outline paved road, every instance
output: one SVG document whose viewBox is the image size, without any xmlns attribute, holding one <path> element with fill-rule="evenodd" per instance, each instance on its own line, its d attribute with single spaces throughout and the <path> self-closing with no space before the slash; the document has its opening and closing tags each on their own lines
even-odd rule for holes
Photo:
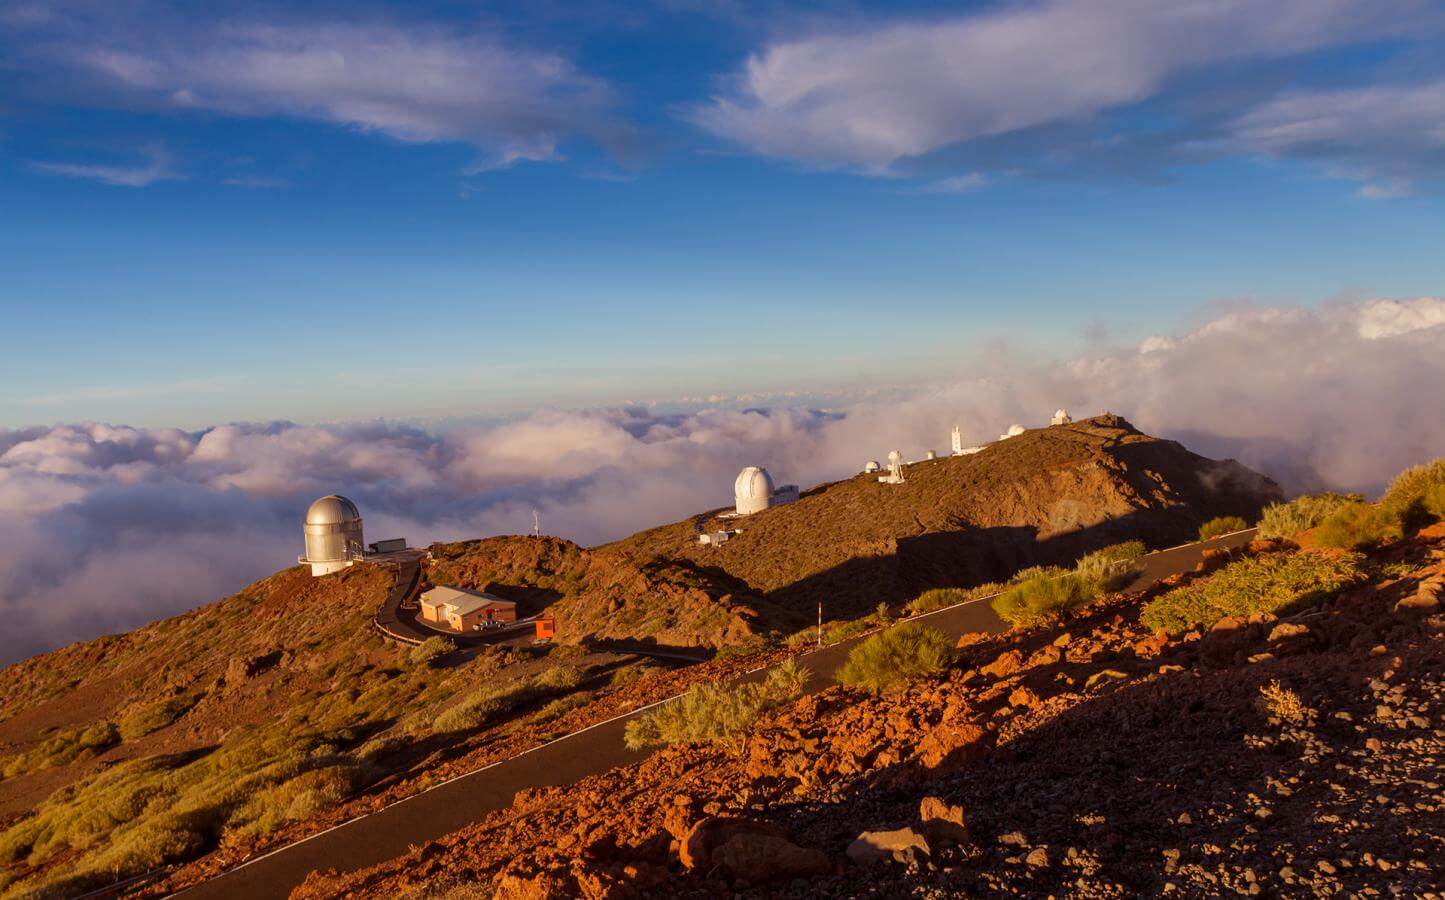
<svg viewBox="0 0 1445 900">
<path fill-rule="evenodd" d="M 450 833 L 510 804 L 515 792 L 528 787 L 569 785 L 593 774 L 641 760 L 648 751 L 629 751 L 622 742 L 626 722 L 643 711 L 636 712 L 573 734 L 543 746 L 444 783 L 381 810 L 260 857 L 179 894 L 187 898 L 282 898 L 311 871 L 324 867 L 346 871 L 369 867 L 406 853 L 410 847 Z M 1190 570 L 1201 560 L 1203 549 L 1241 546 L 1253 538 L 1253 530 L 1148 555 L 1131 589 L 1141 588 L 1164 576 Z M 975 631 L 998 632 L 1006 628 L 985 601 L 974 601 L 909 620 L 924 621 L 952 636 Z M 862 636 L 797 658 L 815 673 L 807 689 L 814 692 L 833 684 L 833 675 Z M 766 674 L 760 670 L 744 678 L 759 680 Z"/>
</svg>

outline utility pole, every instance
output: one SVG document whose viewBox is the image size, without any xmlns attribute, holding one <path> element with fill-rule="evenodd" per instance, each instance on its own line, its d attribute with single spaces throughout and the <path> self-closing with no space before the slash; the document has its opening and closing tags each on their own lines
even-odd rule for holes
<svg viewBox="0 0 1445 900">
<path fill-rule="evenodd" d="M 818 606 L 817 645 L 820 650 L 823 645 L 823 603 L 820 599 Z"/>
</svg>

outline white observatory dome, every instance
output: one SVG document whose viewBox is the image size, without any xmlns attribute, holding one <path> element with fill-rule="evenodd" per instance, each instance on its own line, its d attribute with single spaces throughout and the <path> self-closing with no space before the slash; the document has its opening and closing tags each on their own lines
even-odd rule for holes
<svg viewBox="0 0 1445 900">
<path fill-rule="evenodd" d="M 766 509 L 769 505 L 774 491 L 774 483 L 766 468 L 748 466 L 741 471 L 735 482 L 736 513 L 743 515 L 750 514 Z"/>
<path fill-rule="evenodd" d="M 1026 430 L 1023 425 L 1015 423 L 1009 427 L 1006 433 L 1000 437 L 1004 439 L 1023 434 Z"/>
<path fill-rule="evenodd" d="M 869 460 L 865 465 L 863 471 L 866 473 L 875 473 L 881 469 L 880 463 L 876 460 Z"/>
<path fill-rule="evenodd" d="M 311 564 L 314 575 L 328 574 L 350 565 L 352 559 L 361 557 L 364 544 L 361 516 L 356 505 L 345 496 L 329 495 L 313 502 L 308 509 L 303 526 L 306 554 L 300 561 Z"/>
<path fill-rule="evenodd" d="M 1054 417 L 1059 419 L 1068 418 L 1068 414 L 1065 408 L 1059 408 L 1056 412 Z"/>
</svg>

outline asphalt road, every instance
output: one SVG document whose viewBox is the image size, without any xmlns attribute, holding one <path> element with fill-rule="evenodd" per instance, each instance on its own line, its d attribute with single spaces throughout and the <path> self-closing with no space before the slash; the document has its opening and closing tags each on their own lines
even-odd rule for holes
<svg viewBox="0 0 1445 900">
<path fill-rule="evenodd" d="M 259 857 L 178 894 L 187 898 L 283 898 L 312 871 L 326 867 L 347 871 L 371 866 L 407 853 L 410 847 L 444 836 L 510 804 L 514 795 L 522 788 L 571 785 L 588 776 L 641 760 L 651 751 L 630 751 L 622 743 L 626 722 L 644 711 L 638 711 L 572 734 L 548 744 L 443 783 L 383 809 Z M 1129 589 L 1139 589 L 1169 575 L 1190 570 L 1201 560 L 1204 549 L 1241 546 L 1253 538 L 1253 529 L 1205 542 L 1157 552 L 1143 558 L 1141 573 Z M 925 622 L 951 636 L 978 631 L 998 632 L 1008 627 L 996 617 L 985 598 L 908 620 Z M 833 676 L 861 637 L 797 657 L 815 673 L 806 690 L 819 691 L 833 683 Z M 766 674 L 761 670 L 743 677 L 758 680 Z"/>
</svg>

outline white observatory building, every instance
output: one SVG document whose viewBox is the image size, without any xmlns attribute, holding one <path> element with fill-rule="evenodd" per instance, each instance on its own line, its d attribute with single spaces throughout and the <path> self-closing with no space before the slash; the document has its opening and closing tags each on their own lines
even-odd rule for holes
<svg viewBox="0 0 1445 900">
<path fill-rule="evenodd" d="M 796 502 L 799 498 L 799 488 L 795 485 L 785 485 L 775 488 L 772 478 L 764 467 L 748 466 L 741 471 L 735 482 L 735 515 L 740 516 L 754 514 L 770 507 Z"/>
<path fill-rule="evenodd" d="M 339 571 L 350 566 L 364 555 L 362 519 L 357 506 L 348 498 L 338 495 L 328 495 L 313 502 L 308 509 L 303 526 L 306 554 L 298 558 L 299 563 L 311 565 L 312 575 L 317 577 Z"/>
<path fill-rule="evenodd" d="M 1006 440 L 1012 437 L 1023 434 L 1026 430 L 1024 426 L 1016 423 L 1010 426 L 1005 434 L 1000 435 L 999 440 Z"/>
<path fill-rule="evenodd" d="M 1059 408 L 1049 422 L 1051 426 L 1055 426 L 1071 424 L 1073 419 L 1064 408 Z"/>
<path fill-rule="evenodd" d="M 888 484 L 900 484 L 905 482 L 902 452 L 898 450 L 891 450 L 888 455 L 888 474 L 878 476 L 878 482 Z"/>
</svg>

